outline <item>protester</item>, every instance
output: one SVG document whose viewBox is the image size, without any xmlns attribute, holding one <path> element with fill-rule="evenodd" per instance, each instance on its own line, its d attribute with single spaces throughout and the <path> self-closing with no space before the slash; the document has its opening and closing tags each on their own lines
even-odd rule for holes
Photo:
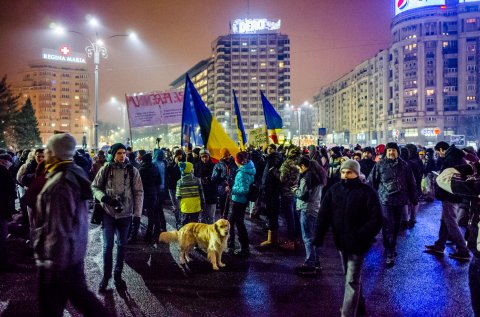
<svg viewBox="0 0 480 317">
<path fill-rule="evenodd" d="M 9 255 L 7 243 L 8 227 L 8 222 L 12 219 L 12 215 L 15 209 L 16 190 L 15 181 L 10 172 L 13 165 L 13 161 L 10 155 L 6 153 L 0 155 L 0 228 L 0 272 L 5 272 L 13 270 L 15 267 L 9 260 Z"/>
<path fill-rule="evenodd" d="M 233 157 L 231 155 L 228 149 L 223 148 L 219 151 L 222 157 L 217 164 L 216 164 L 212 173 L 212 181 L 216 183 L 218 192 L 219 200 L 219 205 L 221 216 L 227 220 L 230 208 L 230 192 L 233 185 L 236 173 L 238 168 Z"/>
<path fill-rule="evenodd" d="M 158 209 L 159 192 L 161 179 L 158 170 L 152 162 L 152 157 L 151 153 L 147 153 L 142 156 L 139 171 L 144 191 L 143 208 L 147 216 L 148 220 L 147 228 L 144 239 L 145 242 L 150 242 L 153 240 L 157 240 L 160 234 L 160 220 L 159 213 L 164 212 Z M 128 241 L 130 243 L 136 243 L 137 239 L 137 232 L 133 230 L 132 231 Z"/>
<path fill-rule="evenodd" d="M 76 141 L 70 134 L 63 133 L 52 136 L 47 143 L 46 157 L 47 181 L 38 198 L 34 248 L 38 274 L 39 289 L 38 293 L 39 307 L 39 315 L 47 317 L 63 316 L 63 310 L 69 300 L 77 310 L 85 316 L 109 316 L 108 312 L 92 292 L 88 290 L 84 269 L 84 260 L 86 255 L 89 223 L 88 218 L 88 200 L 92 198 L 90 183 L 83 170 L 73 163 Z"/>
<path fill-rule="evenodd" d="M 185 154 L 182 149 L 175 150 L 173 160 L 167 164 L 166 171 L 166 176 L 168 191 L 172 206 L 175 219 L 175 224 L 177 229 L 180 229 L 182 221 L 181 216 L 179 202 L 176 197 L 176 193 L 177 183 L 181 176 L 179 165 L 180 162 L 185 162 Z"/>
<path fill-rule="evenodd" d="M 248 194 L 250 186 L 254 181 L 254 176 L 256 172 L 253 162 L 251 161 L 247 152 L 241 151 L 235 156 L 235 162 L 238 167 L 231 192 L 232 196 L 231 198 L 232 202 L 232 211 L 228 219 L 230 223 L 230 229 L 228 243 L 229 250 L 235 250 L 235 227 L 238 232 L 238 238 L 241 248 L 238 252 L 234 252 L 236 255 L 245 257 L 250 255 L 248 233 L 246 229 L 244 221 L 246 209 L 248 205 L 248 201 L 246 195 Z"/>
<path fill-rule="evenodd" d="M 176 197 L 178 199 L 182 216 L 182 226 L 192 222 L 198 222 L 200 211 L 205 210 L 205 200 L 201 182 L 199 178 L 194 177 L 193 164 L 189 162 L 179 162 L 179 166 L 181 173 L 181 179 L 177 182 Z"/>
<path fill-rule="evenodd" d="M 326 185 L 327 175 L 324 169 L 317 160 L 311 159 L 307 157 L 302 157 L 298 163 L 300 175 L 298 187 L 295 191 L 296 201 L 296 211 L 300 220 L 301 231 L 306 253 L 305 261 L 303 265 L 295 269 L 297 274 L 314 273 L 321 268 L 316 246 L 313 245 L 318 214 L 322 197 L 322 188 Z"/>
<path fill-rule="evenodd" d="M 122 274 L 125 257 L 125 249 L 133 214 L 133 224 L 136 228 L 132 229 L 138 231 L 143 203 L 143 187 L 139 171 L 130 164 L 126 162 L 126 147 L 120 143 L 112 144 L 111 151 L 113 162 L 106 163 L 99 171 L 92 184 L 92 188 L 95 198 L 101 202 L 101 206 L 105 210 L 102 223 L 103 239 L 103 277 L 99 287 L 99 292 L 103 293 L 107 290 L 109 281 L 112 275 L 112 270 L 114 238 L 116 234 L 117 254 L 114 272 L 114 279 L 115 285 L 118 290 L 126 290 L 127 286 L 125 281 L 122 278 Z"/>
<path fill-rule="evenodd" d="M 208 224 L 212 224 L 215 220 L 215 215 L 217 200 L 217 188 L 216 184 L 212 180 L 212 175 L 215 164 L 211 160 L 210 156 L 210 152 L 206 149 L 201 149 L 199 153 L 200 159 L 194 166 L 194 173 L 201 181 L 205 199 L 205 209 L 200 214 L 199 222 Z"/>
<path fill-rule="evenodd" d="M 335 245 L 340 252 L 345 278 L 345 287 L 344 298 L 341 310 L 341 316 L 357 316 L 357 314 L 365 314 L 365 300 L 363 296 L 361 281 L 361 273 L 365 256 L 371 246 L 372 242 L 382 226 L 382 214 L 380 202 L 376 193 L 371 187 L 363 183 L 360 178 L 360 166 L 356 161 L 348 160 L 341 165 L 341 181 L 330 188 L 322 201 L 317 221 L 317 230 L 314 244 L 319 246 L 323 245 L 323 241 L 329 227 L 332 226 Z"/>
<path fill-rule="evenodd" d="M 383 243 L 385 250 L 385 263 L 388 268 L 394 266 L 394 260 L 397 255 L 396 245 L 402 217 L 408 204 L 412 204 L 416 205 L 418 202 L 415 180 L 411 169 L 407 163 L 399 158 L 399 148 L 396 142 L 391 142 L 386 144 L 386 154 L 374 167 L 369 176 L 368 181 L 378 192 L 382 206 L 383 218 L 383 225 L 382 229 L 383 237 Z"/>
</svg>

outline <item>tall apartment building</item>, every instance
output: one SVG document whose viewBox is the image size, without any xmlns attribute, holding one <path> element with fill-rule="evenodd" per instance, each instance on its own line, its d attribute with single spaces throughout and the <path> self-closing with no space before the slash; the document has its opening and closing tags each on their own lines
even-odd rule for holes
<svg viewBox="0 0 480 317">
<path fill-rule="evenodd" d="M 285 118 L 283 114 L 284 107 L 290 100 L 290 41 L 287 35 L 279 33 L 280 20 L 276 21 L 242 19 L 232 21 L 230 34 L 219 36 L 212 44 L 212 54 L 208 61 L 201 62 L 188 71 L 207 106 L 232 137 L 236 138 L 236 133 L 232 133 L 235 123 L 233 96 L 233 89 L 235 90 L 238 102 L 241 110 L 243 122 L 246 130 L 265 125 L 260 94 L 261 90 L 276 109 L 280 111 L 284 120 L 284 126 L 290 125 L 289 116 Z M 182 76 L 170 85 L 175 88 L 180 87 Z M 194 80 L 197 75 L 202 75 L 206 73 L 207 78 L 206 87 L 203 76 L 200 80 Z M 203 95 L 205 94 L 204 86 L 208 95 Z"/>
<path fill-rule="evenodd" d="M 44 145 L 55 130 L 71 133 L 77 139 L 77 144 L 81 145 L 84 132 L 89 139 L 92 126 L 92 122 L 90 118 L 88 74 L 85 54 L 70 52 L 68 48 L 63 47 L 63 52 L 46 49 L 43 50 L 41 59 L 29 62 L 27 68 L 19 72 L 20 80 L 13 85 L 15 93 L 20 94 L 22 104 L 29 96 L 33 105 L 39 126 L 41 139 Z"/>
<path fill-rule="evenodd" d="M 427 2 L 396 2 L 396 14 L 391 25 L 392 43 L 390 47 L 359 65 L 351 72 L 329 85 L 320 89 L 319 93 L 314 97 L 314 106 L 318 108 L 319 126 L 327 129 L 327 143 L 349 143 L 374 144 L 395 141 L 402 143 L 414 142 L 427 145 L 431 145 L 440 140 L 452 140 L 465 135 L 466 141 L 477 141 L 480 137 L 480 109 L 478 105 L 480 85 L 480 1 L 463 0 L 437 1 Z"/>
</svg>

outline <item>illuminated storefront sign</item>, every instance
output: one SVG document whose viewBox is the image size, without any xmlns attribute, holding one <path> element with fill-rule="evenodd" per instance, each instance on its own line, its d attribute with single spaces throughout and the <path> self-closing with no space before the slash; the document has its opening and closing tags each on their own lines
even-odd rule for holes
<svg viewBox="0 0 480 317">
<path fill-rule="evenodd" d="M 413 9 L 429 6 L 444 6 L 445 4 L 445 0 L 394 0 L 395 2 L 395 15 L 397 15 L 403 12 Z"/>
<path fill-rule="evenodd" d="M 281 25 L 281 20 L 275 21 L 270 21 L 266 19 L 235 19 L 231 24 L 231 32 L 237 34 L 244 34 L 261 32 L 279 30 Z"/>
<path fill-rule="evenodd" d="M 63 46 L 58 49 L 59 50 L 45 49 L 42 50 L 42 59 L 61 62 L 86 64 L 86 56 L 84 53 L 80 53 L 72 52 L 68 46 Z"/>
<path fill-rule="evenodd" d="M 433 137 L 439 135 L 441 131 L 440 130 L 439 128 L 425 128 L 421 130 L 422 135 L 429 137 Z"/>
</svg>

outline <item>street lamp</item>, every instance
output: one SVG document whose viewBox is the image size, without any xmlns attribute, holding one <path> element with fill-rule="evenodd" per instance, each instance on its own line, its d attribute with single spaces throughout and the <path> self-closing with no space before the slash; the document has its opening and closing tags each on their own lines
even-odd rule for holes
<svg viewBox="0 0 480 317">
<path fill-rule="evenodd" d="M 89 45 L 85 46 L 85 51 L 88 57 L 93 59 L 95 67 L 94 75 L 95 83 L 95 103 L 94 126 L 94 148 L 96 152 L 98 149 L 98 100 L 99 96 L 98 91 L 98 84 L 100 57 L 107 59 L 108 55 L 107 49 L 103 40 L 99 36 L 98 32 L 95 30 L 95 40 L 93 41 L 88 37 L 82 33 L 77 31 L 70 30 L 66 31 L 62 26 L 53 23 L 50 25 L 52 29 L 54 29 L 57 34 L 63 34 L 66 32 L 77 34 L 81 36 L 88 41 Z M 90 25 L 95 28 L 99 26 L 99 22 L 95 17 L 88 15 L 87 20 Z M 127 37 L 136 38 L 136 33 L 131 33 L 129 34 L 120 34 L 112 35 L 106 38 L 106 40 L 116 37 Z"/>
</svg>

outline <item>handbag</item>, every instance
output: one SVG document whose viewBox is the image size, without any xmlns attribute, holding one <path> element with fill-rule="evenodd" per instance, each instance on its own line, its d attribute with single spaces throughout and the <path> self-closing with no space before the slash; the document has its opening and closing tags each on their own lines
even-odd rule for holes
<svg viewBox="0 0 480 317">
<path fill-rule="evenodd" d="M 104 214 L 105 212 L 99 201 L 96 198 L 95 201 L 93 211 L 90 222 L 93 224 L 98 225 L 102 223 Z"/>
</svg>

